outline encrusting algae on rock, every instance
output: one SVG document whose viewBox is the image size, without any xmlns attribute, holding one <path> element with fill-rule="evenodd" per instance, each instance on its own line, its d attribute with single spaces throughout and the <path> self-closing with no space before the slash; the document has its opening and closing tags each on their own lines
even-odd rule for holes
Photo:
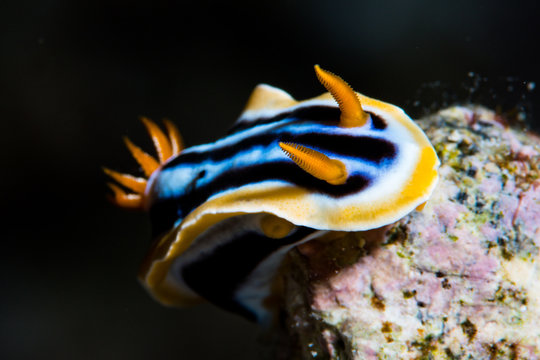
<svg viewBox="0 0 540 360">
<path fill-rule="evenodd" d="M 417 122 L 431 140 L 441 161 L 439 184 L 423 210 L 414 212 L 392 225 L 367 232 L 334 234 L 332 241 L 317 240 L 304 244 L 291 254 L 283 280 L 284 285 L 288 335 L 293 343 L 293 358 L 369 359 L 540 359 L 540 138 L 533 134 L 509 128 L 495 113 L 480 107 L 458 107 L 446 109 Z"/>
</svg>

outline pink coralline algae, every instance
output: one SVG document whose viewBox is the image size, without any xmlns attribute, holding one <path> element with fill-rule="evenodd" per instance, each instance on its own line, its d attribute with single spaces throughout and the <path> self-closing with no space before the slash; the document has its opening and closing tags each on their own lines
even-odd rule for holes
<svg viewBox="0 0 540 360">
<path fill-rule="evenodd" d="M 309 359 L 319 357 L 337 359 L 540 359 L 540 139 L 524 131 L 506 127 L 494 113 L 479 107 L 453 107 L 418 121 L 432 142 L 441 160 L 440 181 L 432 197 L 423 210 L 414 212 L 396 223 L 372 231 L 353 233 L 335 233 L 328 239 L 317 240 L 303 245 L 291 254 L 283 279 L 288 336 L 294 343 L 292 357 Z"/>
</svg>

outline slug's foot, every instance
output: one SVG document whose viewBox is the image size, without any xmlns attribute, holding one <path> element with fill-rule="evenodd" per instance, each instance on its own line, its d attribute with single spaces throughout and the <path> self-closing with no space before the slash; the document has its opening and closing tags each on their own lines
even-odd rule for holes
<svg viewBox="0 0 540 360">
<path fill-rule="evenodd" d="M 135 145 L 126 137 L 124 139 L 125 144 L 132 155 L 141 167 L 146 177 L 138 177 L 127 174 L 120 173 L 103 167 L 104 172 L 122 186 L 130 190 L 129 192 L 114 183 L 107 183 L 113 193 L 110 197 L 111 201 L 117 205 L 124 208 L 139 209 L 144 209 L 144 196 L 147 185 L 147 180 L 152 174 L 155 171 L 170 158 L 179 154 L 183 148 L 183 142 L 180 133 L 174 124 L 167 119 L 163 120 L 165 127 L 167 130 L 167 135 L 152 121 L 143 117 L 141 119 L 152 139 L 159 159 L 156 159 Z"/>
</svg>

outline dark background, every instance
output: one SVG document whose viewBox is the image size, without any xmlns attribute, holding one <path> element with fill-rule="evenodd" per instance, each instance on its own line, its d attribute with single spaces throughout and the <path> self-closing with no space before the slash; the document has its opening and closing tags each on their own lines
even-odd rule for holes
<svg viewBox="0 0 540 360">
<path fill-rule="evenodd" d="M 285 89 L 299 100 L 324 92 L 311 69 L 315 62 L 343 76 L 359 92 L 397 104 L 416 116 L 433 105 L 457 101 L 477 101 L 506 110 L 517 107 L 538 114 L 538 90 L 527 91 L 539 78 L 538 14 L 533 1 L 287 1 L 283 0 L 234 2 L 190 1 L 127 1 L 13 0 L 0 3 L 0 137 L 2 228 L 2 259 L 0 263 L 0 359 L 257 359 L 261 351 L 256 344 L 257 327 L 208 305 L 187 309 L 166 309 L 152 301 L 134 278 L 151 236 L 146 214 L 123 212 L 105 201 L 106 186 L 100 165 L 132 173 L 138 169 L 121 143 L 121 135 L 128 135 L 137 143 L 150 150 L 150 143 L 137 117 L 144 115 L 156 119 L 168 116 L 178 124 L 188 145 L 211 141 L 225 132 L 241 111 L 253 86 L 262 81 Z M 468 95 L 470 83 L 478 83 Z"/>
</svg>

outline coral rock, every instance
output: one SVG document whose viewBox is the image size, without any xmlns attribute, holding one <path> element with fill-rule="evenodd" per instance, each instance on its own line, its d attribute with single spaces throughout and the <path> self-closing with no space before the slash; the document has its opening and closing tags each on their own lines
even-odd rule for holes
<svg viewBox="0 0 540 360">
<path fill-rule="evenodd" d="M 312 241 L 292 252 L 283 275 L 286 327 L 294 358 L 375 359 L 540 359 L 540 139 L 532 134 L 509 128 L 492 112 L 479 107 L 453 107 L 418 121 L 432 142 L 441 160 L 440 179 L 432 197 L 423 210 L 414 212 L 397 222 L 380 229 L 355 233 L 334 233 L 332 238 Z"/>
</svg>

